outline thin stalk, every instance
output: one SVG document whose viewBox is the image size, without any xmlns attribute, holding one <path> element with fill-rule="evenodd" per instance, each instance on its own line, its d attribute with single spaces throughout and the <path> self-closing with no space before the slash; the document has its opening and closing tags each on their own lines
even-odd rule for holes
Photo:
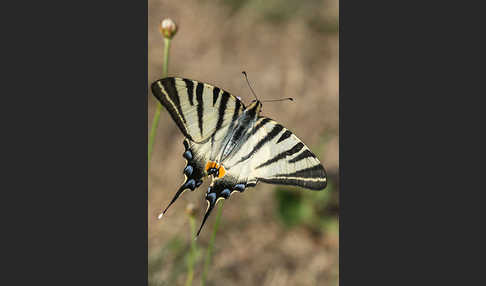
<svg viewBox="0 0 486 286">
<path fill-rule="evenodd" d="M 151 156 L 156 132 L 159 122 L 159 121 L 162 105 L 157 100 L 157 105 L 154 117 L 152 122 L 149 140 L 148 147 L 148 164 L 150 168 L 150 166 Z M 164 38 L 164 58 L 162 76 L 163 78 L 167 77 L 168 73 L 169 51 L 170 49 L 171 39 L 167 38 Z"/>
<path fill-rule="evenodd" d="M 223 200 L 219 203 L 218 207 L 216 220 L 214 225 L 212 234 L 206 255 L 203 270 L 201 284 L 203 286 L 205 285 L 207 277 L 207 273 L 209 269 L 209 266 L 211 262 L 211 258 L 214 246 L 215 239 L 220 220 L 221 217 L 224 200 Z"/>
<path fill-rule="evenodd" d="M 191 286 L 192 284 L 194 273 L 194 265 L 195 263 L 197 250 L 196 245 L 196 240 L 192 238 L 195 237 L 196 233 L 196 229 L 195 218 L 192 216 L 190 216 L 190 229 L 191 233 L 190 238 L 191 236 L 191 249 L 189 254 L 188 265 L 188 272 L 186 281 L 185 286 Z"/>
</svg>

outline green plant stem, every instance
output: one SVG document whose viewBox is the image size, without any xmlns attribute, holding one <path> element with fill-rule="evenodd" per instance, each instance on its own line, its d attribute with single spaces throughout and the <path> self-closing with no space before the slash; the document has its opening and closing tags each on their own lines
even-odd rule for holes
<svg viewBox="0 0 486 286">
<path fill-rule="evenodd" d="M 193 239 L 196 235 L 196 229 L 195 218 L 192 216 L 190 216 L 190 230 L 191 234 L 190 235 L 191 245 L 191 249 L 189 254 L 188 265 L 188 272 L 186 281 L 185 286 L 191 286 L 192 284 L 194 273 L 194 266 L 196 258 L 196 254 L 197 250 L 196 245 L 196 241 L 197 240 Z"/>
<path fill-rule="evenodd" d="M 206 282 L 207 275 L 208 269 L 209 271 L 209 266 L 211 262 L 211 258 L 214 246 L 215 239 L 220 220 L 222 212 L 222 208 L 224 203 L 224 200 L 222 200 L 218 207 L 216 220 L 214 225 L 212 234 L 206 255 L 204 265 L 202 276 L 201 285 L 204 286 Z"/>
<path fill-rule="evenodd" d="M 156 132 L 159 122 L 160 115 L 162 106 L 160 102 L 157 101 L 157 105 L 155 113 L 153 119 L 149 138 L 148 149 L 148 164 L 150 168 L 150 166 L 151 156 Z M 170 50 L 171 39 L 165 38 L 164 39 L 164 60 L 163 65 L 162 78 L 167 77 L 168 73 L 169 50 Z"/>
</svg>

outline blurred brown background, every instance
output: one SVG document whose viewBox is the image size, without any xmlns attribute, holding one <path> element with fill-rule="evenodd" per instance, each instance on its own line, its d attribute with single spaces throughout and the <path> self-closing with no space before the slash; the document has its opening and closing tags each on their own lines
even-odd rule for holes
<svg viewBox="0 0 486 286">
<path fill-rule="evenodd" d="M 243 1 L 231 0 L 199 1 L 192 0 L 178 1 L 149 0 L 148 43 L 148 66 L 149 84 L 161 77 L 163 58 L 164 41 L 158 29 L 161 20 L 170 16 L 177 24 L 179 29 L 172 42 L 169 65 L 169 75 L 189 78 L 213 84 L 241 97 L 243 102 L 249 103 L 253 98 L 241 73 L 246 70 L 257 95 L 262 99 L 293 97 L 295 102 L 264 103 L 262 114 L 278 121 L 297 135 L 320 159 L 329 174 L 329 185 L 324 191 L 318 192 L 289 187 L 261 184 L 242 193 L 233 195 L 224 205 L 207 285 L 338 285 L 339 261 L 338 204 L 339 182 L 338 173 L 339 129 L 338 110 L 338 0 L 316 1 L 312 0 L 296 1 L 257 0 Z M 206 207 L 204 194 L 209 184 L 209 179 L 195 192 L 185 192 L 160 221 L 156 219 L 157 213 L 166 206 L 183 180 L 183 136 L 163 108 L 156 137 L 148 176 L 149 184 L 149 285 L 184 285 L 186 277 L 186 263 L 191 237 L 188 218 L 184 208 L 192 202 L 198 209 L 196 223 L 198 228 Z M 199 251 L 196 263 L 193 285 L 199 285 L 204 257 L 217 213 L 215 208 L 197 241 Z M 149 89 L 149 129 L 157 103 Z"/>
</svg>

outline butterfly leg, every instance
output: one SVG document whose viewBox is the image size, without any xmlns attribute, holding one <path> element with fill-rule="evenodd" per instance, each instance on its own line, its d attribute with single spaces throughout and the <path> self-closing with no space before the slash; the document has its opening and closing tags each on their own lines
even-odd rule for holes
<svg viewBox="0 0 486 286">
<path fill-rule="evenodd" d="M 208 206 L 204 217 L 201 225 L 198 231 L 196 236 L 200 236 L 199 235 L 207 219 L 208 218 L 217 202 L 221 199 L 228 199 L 234 191 L 244 192 L 246 185 L 241 183 L 230 183 L 224 180 L 214 180 L 208 190 L 206 194 L 206 201 L 208 202 Z"/>
<path fill-rule="evenodd" d="M 204 175 L 204 171 L 195 159 L 194 154 L 189 145 L 186 138 L 184 141 L 185 151 L 182 156 L 186 159 L 186 166 L 183 172 L 185 176 L 185 180 L 174 196 L 169 204 L 164 210 L 163 212 L 159 214 L 158 219 L 161 219 L 165 213 L 169 208 L 178 198 L 185 190 L 189 189 L 193 191 L 202 184 L 202 179 Z"/>
</svg>

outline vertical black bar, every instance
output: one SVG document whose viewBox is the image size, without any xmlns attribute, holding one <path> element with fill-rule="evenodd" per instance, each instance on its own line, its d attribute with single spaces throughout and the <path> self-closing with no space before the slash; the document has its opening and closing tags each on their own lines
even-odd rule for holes
<svg viewBox="0 0 486 286">
<path fill-rule="evenodd" d="M 474 101 L 481 99 L 484 92 L 484 82 L 477 77 L 482 77 L 484 46 L 478 36 L 482 28 L 477 23 L 481 9 L 445 3 L 421 2 L 394 3 L 385 1 L 362 1 L 340 0 L 340 7 L 340 192 L 340 285 L 354 285 L 370 283 L 377 285 L 433 285 L 446 284 L 459 285 L 480 284 L 484 279 L 481 271 L 484 239 L 482 233 L 483 218 L 478 213 L 485 201 L 475 197 L 484 189 L 482 160 L 484 120 L 478 120 L 484 113 L 484 105 Z M 472 68 L 475 64 L 479 71 Z"/>
<path fill-rule="evenodd" d="M 148 93 L 147 72 L 147 1 L 91 1 L 47 2 L 18 3 L 20 7 L 9 7 L 8 12 L 13 18 L 8 25 L 9 33 L 3 37 L 6 58 L 1 64 L 8 71 L 2 85 L 12 90 L 2 92 L 5 96 L 2 102 L 3 114 L 10 110 L 13 114 L 3 119 L 13 133 L 2 132 L 3 141 L 12 145 L 2 148 L 7 154 L 1 158 L 7 170 L 2 177 L 3 202 L 5 206 L 14 206 L 3 217 L 10 222 L 3 224 L 2 237 L 11 240 L 2 244 L 8 248 L 1 253 L 9 265 L 6 275 L 10 275 L 15 284 L 82 285 L 147 285 L 147 97 Z M 33 283 L 25 282 L 31 278 Z"/>
</svg>

